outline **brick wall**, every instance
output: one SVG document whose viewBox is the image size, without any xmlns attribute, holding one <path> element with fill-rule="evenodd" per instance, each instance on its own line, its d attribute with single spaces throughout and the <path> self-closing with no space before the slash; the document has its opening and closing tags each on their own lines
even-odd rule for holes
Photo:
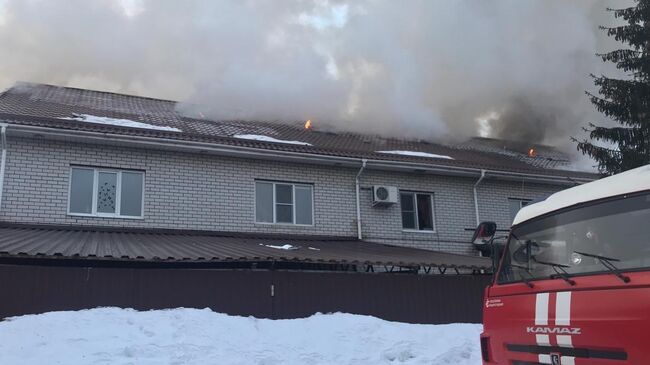
<svg viewBox="0 0 650 365">
<path fill-rule="evenodd" d="M 364 237 L 376 241 L 465 254 L 475 252 L 469 242 L 473 232 L 464 229 L 476 227 L 476 216 L 474 204 L 473 187 L 477 180 L 470 178 L 416 174 L 407 175 L 398 173 L 376 172 L 372 171 L 362 177 L 362 186 L 368 189 L 362 189 L 362 217 Z M 547 196 L 563 188 L 558 186 L 535 184 L 525 184 L 516 182 L 491 180 L 486 177 L 478 187 L 479 215 L 481 221 L 495 221 L 499 228 L 508 228 L 511 223 L 508 198 L 536 199 Z M 396 186 L 400 189 L 433 193 L 434 200 L 435 232 L 414 232 L 401 230 L 401 213 L 399 204 L 387 207 L 372 207 L 372 192 L 370 187 L 376 184 Z"/>
<path fill-rule="evenodd" d="M 0 217 L 3 221 L 56 224 L 93 225 L 278 233 L 356 236 L 355 169 L 243 159 L 210 155 L 53 141 L 39 139 L 9 138 L 4 192 Z M 418 174 L 407 174 L 366 170 L 362 177 L 361 203 L 364 238 L 374 241 L 462 253 L 472 252 L 469 240 L 471 233 L 463 229 L 476 226 L 472 189 L 476 179 Z M 81 165 L 146 170 L 144 219 L 78 217 L 67 215 L 67 205 L 70 165 Z M 314 184 L 314 227 L 259 224 L 254 223 L 254 179 L 264 179 L 310 183 Z M 375 184 L 392 185 L 401 189 L 431 192 L 434 196 L 436 232 L 432 233 L 406 232 L 402 231 L 399 204 L 388 207 L 371 207 L 372 195 L 370 187 Z M 534 198 L 562 189 L 557 186 L 524 184 L 486 179 L 479 188 L 481 220 L 494 220 L 503 228 L 510 224 L 507 197 Z"/>
</svg>

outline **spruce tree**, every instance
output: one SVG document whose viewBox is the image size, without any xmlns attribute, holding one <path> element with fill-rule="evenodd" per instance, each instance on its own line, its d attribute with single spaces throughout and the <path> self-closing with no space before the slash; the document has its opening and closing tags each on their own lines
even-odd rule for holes
<svg viewBox="0 0 650 365">
<path fill-rule="evenodd" d="M 627 75 L 621 79 L 592 75 L 599 95 L 586 93 L 597 110 L 617 123 L 614 127 L 595 126 L 592 122 L 586 130 L 589 134 L 589 138 L 577 143 L 577 149 L 595 159 L 601 172 L 611 174 L 620 172 L 650 163 L 650 0 L 635 0 L 636 6 L 623 9 L 606 9 L 614 13 L 615 17 L 625 20 L 625 25 L 614 27 L 600 27 L 611 37 L 627 45 L 626 47 L 603 54 L 596 54 L 605 62 L 612 62 Z M 594 144 L 600 141 L 600 145 Z"/>
</svg>

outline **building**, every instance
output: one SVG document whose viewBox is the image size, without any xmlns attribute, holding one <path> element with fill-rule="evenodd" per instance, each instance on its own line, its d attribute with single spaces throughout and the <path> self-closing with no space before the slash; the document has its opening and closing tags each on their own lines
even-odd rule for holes
<svg viewBox="0 0 650 365">
<path fill-rule="evenodd" d="M 471 231 L 480 220 L 492 220 L 507 229 L 516 210 L 533 200 L 571 186 L 596 179 L 597 175 L 569 170 L 566 158 L 549 146 L 526 146 L 489 139 L 474 139 L 457 146 L 319 130 L 317 125 L 307 129 L 304 121 L 293 123 L 214 121 L 179 114 L 175 102 L 96 91 L 21 83 L 0 94 L 0 122 L 2 126 L 3 169 L 0 173 L 0 266 L 17 264 L 80 267 L 142 267 L 329 270 L 433 272 L 482 272 L 490 267 L 489 259 L 480 258 L 470 243 Z M 41 286 L 43 278 L 29 270 L 21 272 L 33 288 Z M 13 310 L 0 308 L 0 314 L 15 313 L 35 298 L 18 299 Z M 6 278 L 18 269 L 3 266 Z M 107 299 L 91 303 L 104 305 L 114 303 Z M 126 301 L 121 304 L 137 306 L 142 302 Z M 91 275 L 80 269 L 74 275 Z M 37 308 L 68 308 L 72 305 Z M 253 310 L 234 313 L 256 314 Z M 17 287 L 13 295 L 26 290 Z M 53 277 L 61 272 L 48 272 Z"/>
<path fill-rule="evenodd" d="M 516 210 L 531 201 L 567 187 L 598 178 L 593 174 L 560 169 L 568 162 L 558 151 L 542 146 L 524 146 L 487 139 L 474 139 L 457 146 L 348 134 L 337 134 L 304 128 L 303 123 L 286 124 L 209 121 L 178 116 L 174 102 L 94 91 L 32 84 L 19 84 L 0 95 L 0 122 L 6 123 L 6 160 L 0 217 L 1 221 L 17 223 L 177 229 L 319 236 L 358 237 L 374 242 L 467 254 L 473 254 L 466 229 L 474 228 L 478 220 L 492 220 L 507 229 Z M 397 187 L 396 204 L 373 204 L 373 186 Z M 356 179 L 358 175 L 359 191 L 357 215 Z M 103 199 L 121 198 L 122 202 L 110 201 L 103 205 Z M 534 147 L 535 156 L 527 154 Z"/>
</svg>

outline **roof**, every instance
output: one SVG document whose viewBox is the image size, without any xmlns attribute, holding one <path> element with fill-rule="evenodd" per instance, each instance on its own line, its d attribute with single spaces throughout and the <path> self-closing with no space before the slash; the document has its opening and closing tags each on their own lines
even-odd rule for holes
<svg viewBox="0 0 650 365">
<path fill-rule="evenodd" d="M 572 165 L 569 157 L 564 153 L 553 147 L 539 144 L 530 144 L 525 142 L 504 140 L 489 138 L 481 138 L 477 137 L 457 145 L 458 148 L 473 150 L 483 152 L 491 152 L 506 155 L 536 167 L 551 169 L 571 169 Z"/>
<path fill-rule="evenodd" d="M 475 269 L 486 269 L 490 267 L 490 259 L 474 256 L 468 256 L 374 243 L 347 238 L 308 236 L 255 235 L 251 234 L 197 231 L 153 230 L 95 227 L 53 226 L 41 226 L 1 223 L 0 228 L 0 258 L 65 259 L 142 263 L 172 264 L 181 262 L 187 265 L 226 262 L 284 262 L 326 264 L 351 264 L 440 267 Z"/>
<path fill-rule="evenodd" d="M 200 114 L 188 116 L 178 112 L 179 103 L 172 101 L 104 92 L 39 84 L 20 83 L 0 95 L 0 120 L 15 125 L 52 128 L 81 132 L 94 132 L 135 137 L 149 137 L 167 140 L 178 140 L 207 143 L 224 146 L 246 147 L 270 151 L 296 152 L 305 154 L 415 163 L 436 166 L 447 166 L 533 174 L 559 177 L 580 178 L 592 180 L 599 176 L 593 173 L 574 171 L 566 164 L 567 158 L 554 148 L 546 146 L 544 150 L 548 152 L 531 158 L 519 148 L 500 148 L 504 141 L 489 139 L 473 139 L 458 145 L 392 138 L 341 132 L 337 133 L 319 130 L 317 126 L 309 131 L 304 128 L 304 121 L 282 123 L 272 122 L 216 121 L 204 119 Z M 403 151 L 420 153 L 383 153 L 378 151 Z M 295 141 L 303 143 L 276 143 L 273 139 L 281 141 Z M 251 139 L 237 138 L 247 134 Z M 267 138 L 254 138 L 260 135 Z"/>
<path fill-rule="evenodd" d="M 548 213 L 573 206 L 578 204 L 614 196 L 649 190 L 650 190 L 650 165 L 646 165 L 641 167 L 585 184 L 564 190 L 553 194 L 543 201 L 526 206 L 519 211 L 514 220 L 513 225 L 518 224 Z"/>
</svg>

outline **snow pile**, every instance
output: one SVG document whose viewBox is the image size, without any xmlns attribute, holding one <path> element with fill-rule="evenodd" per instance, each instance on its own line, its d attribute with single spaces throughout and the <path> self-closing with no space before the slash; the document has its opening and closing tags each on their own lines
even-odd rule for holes
<svg viewBox="0 0 650 365">
<path fill-rule="evenodd" d="M 388 154 L 392 154 L 408 156 L 422 157 L 433 158 L 444 159 L 448 159 L 453 160 L 453 158 L 449 156 L 445 155 L 441 155 L 423 152 L 411 151 L 394 150 L 392 151 L 376 151 L 377 153 Z"/>
<path fill-rule="evenodd" d="M 0 323 L 0 364 L 11 364 L 236 364 L 386 364 L 481 365 L 479 342 L 480 324 L 416 325 L 384 321 L 373 317 L 338 313 L 329 315 L 318 314 L 304 319 L 284 320 L 270 320 L 230 316 L 213 312 L 208 309 L 180 309 L 140 312 L 128 309 L 100 308 L 73 312 L 56 312 L 12 318 Z"/>
<path fill-rule="evenodd" d="M 253 140 L 265 142 L 279 143 L 290 144 L 310 146 L 312 145 L 310 143 L 298 141 L 282 140 L 267 136 L 262 135 L 248 134 L 239 134 L 232 136 L 235 138 Z"/>
<path fill-rule="evenodd" d="M 79 121 L 93 123 L 135 128 L 168 131 L 178 132 L 182 132 L 180 129 L 172 127 L 164 126 L 158 126 L 149 124 L 126 119 L 119 119 L 107 117 L 103 117 L 85 114 L 73 114 L 73 117 L 67 118 L 58 118 L 61 119 Z"/>
</svg>

